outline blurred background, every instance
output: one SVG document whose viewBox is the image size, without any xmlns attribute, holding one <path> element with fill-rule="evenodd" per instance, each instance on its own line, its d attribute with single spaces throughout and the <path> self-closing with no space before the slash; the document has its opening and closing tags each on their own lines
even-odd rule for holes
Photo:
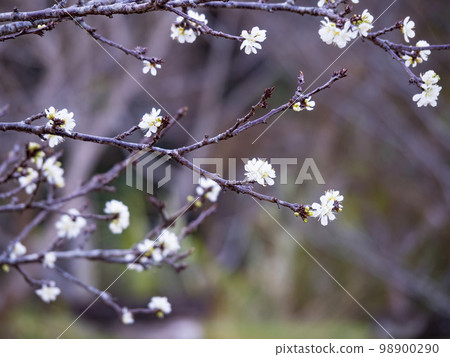
<svg viewBox="0 0 450 357">
<path fill-rule="evenodd" d="M 360 39 L 323 74 L 311 89 L 327 81 L 334 70 L 349 68 L 349 76 L 315 97 L 316 109 L 311 112 L 287 112 L 258 140 L 252 144 L 267 126 L 256 127 L 229 141 L 202 149 L 189 156 L 232 158 L 297 158 L 299 164 L 288 167 L 289 183 L 259 190 L 289 201 L 309 204 L 318 200 L 326 189 L 334 188 L 345 194 L 344 209 L 336 221 L 324 228 L 312 219 L 305 225 L 289 211 L 263 201 L 262 205 L 340 284 L 396 338 L 450 338 L 449 252 L 450 162 L 449 52 L 433 52 L 428 61 L 413 70 L 417 74 L 433 68 L 440 75 L 442 90 L 437 107 L 418 108 L 411 98 L 419 89 L 408 84 L 407 73 L 382 50 Z M 141 273 L 127 272 L 110 290 L 127 306 L 145 306 L 151 296 L 168 296 L 174 312 L 162 320 L 148 316 L 137 316 L 134 326 L 122 326 L 114 312 L 98 302 L 63 335 L 70 338 L 387 338 L 386 333 L 330 278 L 252 198 L 224 191 L 220 197 L 217 213 L 206 220 L 198 232 L 182 242 L 183 249 L 195 248 L 187 269 L 178 275 L 167 266 Z M 171 114 L 186 105 L 190 109 L 182 124 L 197 139 L 218 133 L 229 127 L 257 101 L 266 87 L 277 86 L 269 105 L 270 109 L 286 102 L 294 94 L 299 69 L 304 72 L 307 88 L 343 51 L 322 42 L 318 35 L 320 18 L 281 13 L 221 10 L 204 12 L 212 28 L 234 34 L 256 26 L 267 30 L 267 39 L 258 55 L 246 56 L 235 42 L 201 35 L 194 43 L 181 45 L 170 39 L 170 26 L 176 15 L 164 12 L 109 18 L 88 18 L 88 24 L 97 28 L 99 33 L 127 47 L 148 46 L 148 55 L 162 57 L 165 62 L 156 77 L 142 74 L 142 63 L 114 49 L 106 48 Z M 69 21 L 41 37 L 30 35 L 0 44 L 0 106 L 10 104 L 9 114 L 2 121 L 19 121 L 50 106 L 74 111 L 78 131 L 111 137 L 136 124 L 143 114 L 158 106 L 91 37 Z M 44 304 L 16 272 L 0 275 L 0 336 L 4 338 L 55 338 L 94 300 L 89 295 L 45 272 L 64 291 L 55 304 Z M 117 194 L 94 194 L 88 197 L 93 212 L 99 212 L 107 199 L 118 198 L 130 207 L 132 225 L 120 236 L 113 236 L 101 224 L 91 242 L 91 247 L 128 247 L 140 241 L 158 219 L 145 194 L 126 185 L 123 176 L 116 182 Z M 377 30 L 409 16 L 416 22 L 416 41 L 423 39 L 434 45 L 450 42 L 450 8 L 446 0 L 426 1 L 398 1 L 374 24 Z M 62 147 L 66 181 L 67 193 L 95 173 L 104 171 L 127 154 L 119 149 L 66 140 Z M 195 188 L 190 170 L 172 165 L 173 180 L 156 193 L 158 198 L 167 200 L 169 212 L 184 203 Z M 106 288 L 124 267 L 75 261 L 70 268 L 74 274 L 101 289 Z M 0 245 L 1 249 L 36 212 L 0 216 Z M 38 251 L 55 237 L 54 218 L 38 228 L 25 242 L 30 251 Z M 305 158 L 313 158 L 327 184 L 319 185 L 314 180 L 298 185 L 293 184 Z M 53 4 L 50 0 L 19 1 L 5 0 L 0 3 L 0 11 L 40 9 Z M 191 138 L 175 125 L 158 145 L 171 148 L 193 143 Z M 14 144 L 37 138 L 9 133 L 0 134 L 1 161 Z M 364 0 L 354 7 L 359 14 L 366 8 L 377 18 L 392 1 Z M 398 31 L 388 36 L 393 42 L 403 43 L 403 36 Z M 40 265 L 27 270 L 36 277 L 43 277 Z M 316 0 L 295 1 L 299 5 L 316 5 Z M 238 177 L 243 177 L 243 165 L 238 165 Z M 141 140 L 141 132 L 130 139 Z M 73 204 L 82 206 L 86 199 Z"/>
</svg>

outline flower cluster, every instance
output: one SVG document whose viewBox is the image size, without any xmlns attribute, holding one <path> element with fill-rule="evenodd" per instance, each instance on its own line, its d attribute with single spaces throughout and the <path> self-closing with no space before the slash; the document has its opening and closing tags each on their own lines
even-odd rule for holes
<svg viewBox="0 0 450 357">
<path fill-rule="evenodd" d="M 156 297 L 152 297 L 148 305 L 149 309 L 157 311 L 157 316 L 159 317 L 163 317 L 165 313 L 166 314 L 170 314 L 172 310 L 171 305 L 167 298 L 168 297 L 164 297 L 154 296 Z"/>
<path fill-rule="evenodd" d="M 142 71 L 145 75 L 146 74 L 150 71 L 151 75 L 156 76 L 157 72 L 158 71 L 156 70 L 161 68 L 161 64 L 155 63 L 153 63 L 147 60 L 144 60 L 143 63 L 143 67 Z"/>
<path fill-rule="evenodd" d="M 57 296 L 60 295 L 61 291 L 58 287 L 57 288 L 54 281 L 50 281 L 48 284 L 43 284 L 41 288 L 37 290 L 36 289 L 36 293 L 44 302 L 49 303 L 56 300 Z"/>
<path fill-rule="evenodd" d="M 130 214 L 127 206 L 121 202 L 117 200 L 112 200 L 107 202 L 104 209 L 104 213 L 113 215 L 115 216 L 110 223 L 109 227 L 112 233 L 117 234 L 121 233 L 129 226 L 129 222 Z"/>
<path fill-rule="evenodd" d="M 436 84 L 441 78 L 432 70 L 430 70 L 420 75 L 423 82 L 421 86 L 423 90 L 422 92 L 413 96 L 413 101 L 417 102 L 417 106 L 420 107 L 430 105 L 434 108 L 437 104 L 437 100 L 442 87 Z"/>
<path fill-rule="evenodd" d="M 325 194 L 320 197 L 320 203 L 312 203 L 311 207 L 313 211 L 312 212 L 308 210 L 312 216 L 318 218 L 323 226 L 327 225 L 329 221 L 333 221 L 336 217 L 334 213 L 341 211 L 343 207 L 341 203 L 344 199 L 343 195 L 339 195 L 339 191 L 331 190 L 327 190 Z"/>
<path fill-rule="evenodd" d="M 64 170 L 61 166 L 61 162 L 57 161 L 56 157 L 54 156 L 45 160 L 42 166 L 42 172 L 48 183 L 57 187 L 61 188 L 65 186 L 65 181 L 63 176 L 64 174 Z"/>
<path fill-rule="evenodd" d="M 275 171 L 269 163 L 265 160 L 254 158 L 248 161 L 244 167 L 246 171 L 245 175 L 248 181 L 255 181 L 259 184 L 263 186 L 270 185 L 274 185 L 274 180 L 272 179 L 277 177 Z"/>
<path fill-rule="evenodd" d="M 241 50 L 244 49 L 244 51 L 248 56 L 252 53 L 256 54 L 258 50 L 262 49 L 260 42 L 264 42 L 266 38 L 266 30 L 260 30 L 259 27 L 253 27 L 251 31 L 243 30 L 241 33 L 241 37 L 244 39 L 240 47 Z"/>
<path fill-rule="evenodd" d="M 41 148 L 39 144 L 32 142 L 30 142 L 27 147 L 27 153 L 30 157 L 30 161 L 36 166 L 36 169 L 29 167 L 18 167 L 17 171 L 19 175 L 18 180 L 20 187 L 25 188 L 25 192 L 28 194 L 32 194 L 36 190 L 39 179 L 39 173 L 40 171 L 44 179 L 50 184 L 59 188 L 64 187 L 65 183 L 64 176 L 64 171 L 61 167 L 61 163 L 57 160 L 55 156 L 45 159 L 45 152 Z"/>
<path fill-rule="evenodd" d="M 29 142 L 27 147 L 29 155 L 31 159 L 31 162 L 35 164 L 38 169 L 42 168 L 42 165 L 44 161 L 45 156 L 45 152 L 41 149 L 41 147 L 38 143 L 34 142 Z"/>
<path fill-rule="evenodd" d="M 67 214 L 61 216 L 60 220 L 56 222 L 55 226 L 57 230 L 57 234 L 59 238 L 63 238 L 72 239 L 78 237 L 81 232 L 86 225 L 86 221 L 83 217 L 79 217 L 80 213 L 77 209 L 70 209 Z"/>
<path fill-rule="evenodd" d="M 146 132 L 145 136 L 149 138 L 152 134 L 157 132 L 159 126 L 161 126 L 162 122 L 162 116 L 160 116 L 161 109 L 156 110 L 155 108 L 152 108 L 151 113 L 145 113 L 142 118 L 139 124 L 139 127 L 145 132 Z"/>
<path fill-rule="evenodd" d="M 175 234 L 166 229 L 161 232 L 159 237 L 154 241 L 146 239 L 136 245 L 136 247 L 140 254 L 137 260 L 133 254 L 129 254 L 124 258 L 131 263 L 128 264 L 128 269 L 140 272 L 144 270 L 143 264 L 148 263 L 150 258 L 155 263 L 161 262 L 164 258 L 174 254 L 181 248 L 178 238 Z"/>
<path fill-rule="evenodd" d="M 38 172 L 32 168 L 21 169 L 20 172 L 23 175 L 18 178 L 18 181 L 20 185 L 20 187 L 25 188 L 25 192 L 28 194 L 32 194 L 35 190 L 37 186 L 36 182 L 39 176 Z"/>
<path fill-rule="evenodd" d="M 199 196 L 203 196 L 203 195 L 211 202 L 216 202 L 219 194 L 221 190 L 221 186 L 210 178 L 200 177 L 198 183 L 199 186 L 196 188 L 196 192 Z"/>
<path fill-rule="evenodd" d="M 311 111 L 314 109 L 315 105 L 315 101 L 313 101 L 311 100 L 311 96 L 310 96 L 304 100 L 302 105 L 302 102 L 296 102 L 292 107 L 294 111 L 301 111 L 305 109 L 309 111 Z"/>
<path fill-rule="evenodd" d="M 177 252 L 181 248 L 179 242 L 178 237 L 172 232 L 166 229 L 161 232 L 158 238 L 154 241 L 147 239 L 137 245 L 137 248 L 140 253 L 146 257 L 151 257 L 154 262 L 158 262 L 162 261 L 165 257 L 169 256 Z M 145 263 L 145 258 L 144 261 L 140 261 Z"/>
<path fill-rule="evenodd" d="M 180 43 L 193 43 L 196 39 L 201 33 L 201 28 L 199 24 L 193 21 L 187 20 L 181 16 L 177 16 L 175 23 L 171 25 L 171 38 L 178 41 Z M 207 25 L 208 21 L 204 15 L 192 10 L 188 10 L 187 15 L 191 18 L 206 25 Z"/>
<path fill-rule="evenodd" d="M 71 112 L 69 113 L 67 109 L 57 110 L 52 106 L 48 109 L 45 109 L 45 113 L 48 120 L 47 127 L 66 131 L 71 133 L 76 125 L 75 121 L 73 118 L 74 114 Z M 63 137 L 56 135 L 49 134 L 45 134 L 44 137 L 48 142 L 50 147 L 54 148 L 53 147 L 64 141 Z"/>
<path fill-rule="evenodd" d="M 345 47 L 347 43 L 356 37 L 358 32 L 352 29 L 350 21 L 346 21 L 342 28 L 338 27 L 336 23 L 330 21 L 328 17 L 325 17 L 325 19 L 321 21 L 322 26 L 319 30 L 319 34 L 322 40 L 323 41 L 328 44 L 334 44 L 341 48 Z"/>
<path fill-rule="evenodd" d="M 417 66 L 417 64 L 420 64 L 428 60 L 428 56 L 431 54 L 431 50 L 424 50 L 420 51 L 416 51 L 410 55 L 406 54 L 402 56 L 402 59 L 405 60 L 405 64 L 407 67 L 412 66 L 413 68 Z M 416 47 L 426 47 L 431 45 L 427 42 L 427 41 L 421 40 L 416 43 Z"/>
<path fill-rule="evenodd" d="M 364 37 L 368 36 L 368 33 L 373 27 L 372 23 L 374 18 L 373 17 L 368 11 L 366 8 L 361 15 L 355 17 L 355 21 L 354 22 L 357 27 L 358 33 L 362 36 Z"/>
</svg>

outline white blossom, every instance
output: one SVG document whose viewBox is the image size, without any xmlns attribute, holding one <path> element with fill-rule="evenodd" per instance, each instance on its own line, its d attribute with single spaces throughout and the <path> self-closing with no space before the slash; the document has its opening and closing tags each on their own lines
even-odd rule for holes
<svg viewBox="0 0 450 357">
<path fill-rule="evenodd" d="M 200 196 L 201 196 L 205 194 L 205 196 L 208 200 L 212 202 L 216 202 L 219 194 L 221 190 L 221 186 L 213 180 L 209 178 L 201 177 L 200 176 L 198 183 L 199 186 L 196 189 L 196 193 Z"/>
<path fill-rule="evenodd" d="M 418 56 L 403 55 L 402 58 L 405 62 L 406 67 L 412 66 L 413 68 L 417 66 L 417 64 L 419 64 L 423 62 L 423 61 L 422 57 Z"/>
<path fill-rule="evenodd" d="M 132 313 L 126 308 L 124 308 L 122 309 L 121 322 L 124 324 L 133 324 L 134 322 L 134 317 Z"/>
<path fill-rule="evenodd" d="M 365 9 L 361 15 L 361 19 L 357 24 L 358 31 L 361 36 L 367 36 L 369 31 L 373 28 L 372 21 L 373 23 L 373 16 L 369 13 L 367 9 Z"/>
<path fill-rule="evenodd" d="M 32 194 L 35 190 L 37 186 L 35 181 L 38 179 L 39 175 L 37 171 L 31 168 L 26 168 L 22 173 L 23 176 L 19 176 L 18 181 L 21 187 L 25 187 L 25 192 L 28 194 Z"/>
<path fill-rule="evenodd" d="M 154 248 L 154 241 L 153 241 L 149 239 L 146 239 L 140 243 L 136 244 L 138 245 L 136 246 L 139 252 L 144 254 L 146 253 L 150 253 L 153 248 Z"/>
<path fill-rule="evenodd" d="M 27 248 L 20 242 L 16 242 L 14 245 L 12 252 L 10 254 L 10 258 L 12 259 L 16 259 L 26 254 L 27 250 Z"/>
<path fill-rule="evenodd" d="M 442 87 L 436 84 L 441 79 L 433 70 L 429 70 L 422 75 L 421 73 L 421 78 L 424 83 L 420 86 L 423 90 L 422 92 L 413 96 L 413 101 L 417 102 L 417 106 L 420 107 L 430 105 L 434 108 L 437 104 L 437 100 L 439 95 Z"/>
<path fill-rule="evenodd" d="M 74 116 L 73 112 L 68 112 L 68 110 L 64 108 L 56 113 L 55 116 L 55 120 L 53 120 L 54 123 L 58 125 L 58 127 L 67 131 L 68 132 L 72 132 L 72 131 L 76 125 L 76 123 L 73 117 Z"/>
<path fill-rule="evenodd" d="M 193 21 L 187 20 L 181 16 L 177 16 L 175 23 L 171 25 L 171 38 L 178 41 L 180 43 L 193 43 L 201 32 L 201 26 L 197 23 Z M 208 22 L 204 14 L 200 14 L 196 11 L 189 9 L 187 15 L 192 18 L 206 25 Z"/>
<path fill-rule="evenodd" d="M 180 246 L 178 238 L 174 233 L 169 231 L 170 230 L 164 229 L 161 233 L 157 241 L 162 248 L 162 255 L 165 257 L 172 254 L 176 252 L 180 249 Z"/>
<path fill-rule="evenodd" d="M 109 227 L 112 233 L 116 234 L 120 234 L 125 229 L 129 226 L 129 221 L 130 215 L 128 207 L 121 202 L 117 200 L 112 200 L 107 202 L 103 211 L 107 214 L 112 214 L 118 216 L 110 222 Z"/>
<path fill-rule="evenodd" d="M 404 36 L 405 41 L 408 42 L 409 42 L 409 38 L 414 38 L 415 36 L 415 34 L 414 29 L 415 25 L 414 21 L 410 21 L 410 17 L 409 16 L 404 19 L 401 30 Z"/>
<path fill-rule="evenodd" d="M 55 107 L 52 106 L 47 109 L 45 109 L 45 112 L 47 119 L 52 120 L 54 119 L 57 111 L 55 108 Z"/>
<path fill-rule="evenodd" d="M 144 267 L 140 264 L 136 263 L 136 256 L 133 254 L 128 254 L 124 256 L 124 259 L 129 262 L 130 262 L 127 266 L 127 267 L 129 270 L 133 270 L 138 272 L 142 272 L 144 269 Z"/>
<path fill-rule="evenodd" d="M 422 58 L 423 61 L 427 61 L 428 60 L 428 56 L 431 54 L 431 50 L 420 50 L 418 54 L 418 56 Z M 431 45 L 426 41 L 424 40 L 421 40 L 416 43 L 416 47 L 427 47 Z"/>
<path fill-rule="evenodd" d="M 141 255 L 150 256 L 154 262 L 159 262 L 163 260 L 163 254 L 160 248 L 159 249 L 159 244 L 157 241 L 153 241 L 149 239 L 145 239 L 145 240 L 138 244 L 137 243 L 137 248 Z M 140 260 L 142 261 L 144 257 L 143 256 Z"/>
<path fill-rule="evenodd" d="M 275 171 L 272 167 L 267 161 L 255 158 L 248 161 L 244 167 L 247 172 L 245 174 L 248 180 L 252 181 L 256 181 L 258 183 L 263 186 L 275 184 L 273 178 L 277 177 Z"/>
<path fill-rule="evenodd" d="M 357 36 L 357 32 L 352 30 L 350 21 L 347 21 L 342 29 L 337 28 L 337 33 L 334 38 L 333 41 L 339 48 L 344 48 L 348 42 L 355 38 Z"/>
<path fill-rule="evenodd" d="M 436 84 L 440 79 L 439 75 L 438 75 L 432 70 L 428 70 L 428 71 L 423 74 L 423 76 L 421 73 L 421 79 L 423 80 L 424 84 L 422 84 L 422 88 L 423 88 Z"/>
<path fill-rule="evenodd" d="M 417 66 L 417 64 L 420 64 L 428 60 L 428 56 L 431 54 L 431 50 L 422 50 L 413 55 L 403 55 L 401 58 L 405 60 L 405 64 L 407 67 L 412 66 L 413 68 Z M 429 46 L 429 42 L 422 40 L 416 43 L 416 47 L 425 47 Z"/>
<path fill-rule="evenodd" d="M 86 220 L 82 217 L 79 216 L 80 212 L 76 209 L 73 208 L 68 211 L 69 214 L 62 215 L 60 219 L 56 222 L 55 226 L 57 230 L 57 234 L 59 238 L 63 238 L 72 239 L 76 238 L 80 234 L 82 230 L 86 225 Z"/>
<path fill-rule="evenodd" d="M 335 23 L 331 21 L 330 21 L 328 17 L 325 17 L 321 22 L 322 26 L 319 30 L 319 34 L 321 38 L 326 44 L 331 45 L 335 36 L 337 33 L 337 27 Z"/>
<path fill-rule="evenodd" d="M 50 128 L 57 128 L 71 133 L 76 125 L 76 123 L 73 117 L 74 114 L 66 109 L 65 108 L 59 111 L 56 111 L 55 107 L 51 107 L 45 110 L 46 116 L 49 120 L 46 126 Z M 51 134 L 45 134 L 43 138 L 47 139 L 50 147 L 53 147 L 64 141 L 64 138 L 60 136 Z"/>
<path fill-rule="evenodd" d="M 44 255 L 43 262 L 43 266 L 47 268 L 54 268 L 56 260 L 57 260 L 56 254 L 53 252 L 48 252 Z"/>
<path fill-rule="evenodd" d="M 319 34 L 322 40 L 323 41 L 328 44 L 334 44 L 341 48 L 345 47 L 348 42 L 353 39 L 357 36 L 357 31 L 353 31 L 350 21 L 346 21 L 343 28 L 339 28 L 336 24 L 331 21 L 326 16 L 321 22 L 322 26 L 319 30 Z"/>
<path fill-rule="evenodd" d="M 171 37 L 173 40 L 177 40 L 181 44 L 186 42 L 189 43 L 193 43 L 196 39 L 197 36 L 193 29 L 189 28 L 190 29 L 186 29 L 182 26 L 172 24 L 171 29 Z"/>
<path fill-rule="evenodd" d="M 430 105 L 434 108 L 437 104 L 437 100 L 442 87 L 437 85 L 431 85 L 426 87 L 425 87 L 423 91 L 420 93 L 413 96 L 413 101 L 417 102 L 417 106 L 420 107 Z"/>
<path fill-rule="evenodd" d="M 55 283 L 56 282 L 52 281 L 48 283 L 50 284 L 43 284 L 41 288 L 35 291 L 36 293 L 44 302 L 49 303 L 56 300 L 57 296 L 60 295 L 61 291 L 58 287 L 56 287 Z"/>
<path fill-rule="evenodd" d="M 328 220 L 332 221 L 336 218 L 332 210 L 334 205 L 333 201 L 328 200 L 324 194 L 320 198 L 320 204 L 318 203 L 314 203 L 310 206 L 313 210 L 313 217 L 317 217 L 320 221 L 323 226 L 325 226 L 328 224 Z"/>
<path fill-rule="evenodd" d="M 313 101 L 311 100 L 311 96 L 310 96 L 304 100 L 304 104 L 302 107 L 301 102 L 296 102 L 292 107 L 294 111 L 301 111 L 305 109 L 309 111 L 311 111 L 314 109 L 315 105 L 315 101 Z"/>
<path fill-rule="evenodd" d="M 188 9 L 188 16 L 206 25 L 207 25 L 208 21 L 205 16 L 205 14 L 199 14 L 199 13 L 195 11 L 190 9 L 189 11 Z M 195 27 L 199 27 L 200 26 L 196 23 L 192 21 L 189 21 L 190 25 Z M 177 18 L 177 21 L 180 22 L 179 19 L 181 17 Z"/>
<path fill-rule="evenodd" d="M 44 137 L 48 142 L 49 146 L 52 148 L 56 146 L 64 141 L 64 139 L 62 136 L 50 134 L 45 134 Z"/>
<path fill-rule="evenodd" d="M 340 194 L 340 192 L 336 190 L 327 190 L 325 193 L 325 195 L 329 201 L 330 200 L 341 202 L 343 199 L 344 198 L 342 194 Z"/>
<path fill-rule="evenodd" d="M 358 25 L 358 32 L 361 36 L 365 37 L 368 36 L 368 32 L 373 28 L 373 25 L 366 23 L 363 22 Z"/>
<path fill-rule="evenodd" d="M 160 233 L 158 238 L 154 241 L 147 239 L 136 245 L 136 247 L 141 254 L 146 256 L 140 259 L 141 260 L 150 256 L 154 262 L 158 262 L 162 261 L 164 257 L 168 256 L 176 252 L 180 249 L 180 246 L 178 238 L 175 234 L 166 229 Z"/>
<path fill-rule="evenodd" d="M 161 249 L 159 248 L 154 248 L 151 255 L 152 260 L 157 263 L 162 261 L 164 257 L 163 258 L 163 253 Z"/>
<path fill-rule="evenodd" d="M 45 156 L 45 152 L 41 150 L 41 146 L 38 143 L 34 142 L 29 142 L 28 145 L 28 151 L 30 152 L 31 156 L 31 160 L 36 166 L 39 170 L 42 167 Z"/>
<path fill-rule="evenodd" d="M 149 113 L 144 114 L 139 124 L 139 126 L 144 132 L 146 131 L 145 137 L 150 137 L 154 132 L 155 134 L 158 128 L 162 123 L 162 116 L 160 116 L 161 109 L 156 110 L 155 108 L 152 108 L 150 115 Z"/>
<path fill-rule="evenodd" d="M 155 63 L 151 63 L 150 61 L 144 60 L 143 63 L 144 66 L 142 70 L 144 74 L 147 74 L 150 70 L 151 75 L 156 76 L 157 74 L 157 69 L 159 69 L 161 68 L 161 64 Z"/>
<path fill-rule="evenodd" d="M 65 171 L 61 168 L 61 164 L 54 156 L 45 160 L 45 161 L 42 167 L 42 171 L 47 180 L 49 184 L 53 185 L 59 188 L 64 187 L 65 183 L 63 175 Z"/>
<path fill-rule="evenodd" d="M 260 30 L 259 27 L 253 27 L 250 33 L 246 30 L 241 31 L 241 35 L 244 39 L 240 47 L 241 50 L 245 48 L 244 52 L 248 55 L 252 53 L 256 54 L 258 50 L 262 48 L 261 44 L 258 42 L 263 42 L 266 38 L 266 30 Z"/>
<path fill-rule="evenodd" d="M 344 198 L 338 191 L 334 190 L 329 190 L 325 192 L 325 194 L 320 197 L 320 203 L 314 203 L 310 206 L 313 210 L 313 217 L 317 217 L 320 221 L 323 226 L 327 225 L 329 221 L 333 221 L 336 217 L 334 212 L 342 210 L 342 202 Z"/>
<path fill-rule="evenodd" d="M 162 297 L 154 296 L 156 297 L 152 297 L 148 305 L 148 308 L 152 310 L 156 310 L 161 312 L 165 314 L 167 314 L 171 313 L 172 309 L 171 310 L 171 305 L 168 300 L 167 297 Z"/>
</svg>

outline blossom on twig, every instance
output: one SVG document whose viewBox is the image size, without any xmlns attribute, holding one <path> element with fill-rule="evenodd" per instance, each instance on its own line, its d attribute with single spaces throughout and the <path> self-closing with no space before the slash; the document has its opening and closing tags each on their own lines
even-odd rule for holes
<svg viewBox="0 0 450 357">
<path fill-rule="evenodd" d="M 51 281 L 47 284 L 43 284 L 41 288 L 35 291 L 36 293 L 44 302 L 49 303 L 56 300 L 57 296 L 59 296 L 61 292 L 61 290 L 57 287 L 56 286 L 54 281 Z"/>
<path fill-rule="evenodd" d="M 313 101 L 311 100 L 311 96 L 307 97 L 309 98 L 304 99 L 303 104 L 304 102 L 303 106 L 301 102 L 296 102 L 292 107 L 294 111 L 301 111 L 305 109 L 309 111 L 311 111 L 314 109 L 315 105 L 315 101 Z"/>
<path fill-rule="evenodd" d="M 28 194 L 32 194 L 35 190 L 37 186 L 35 181 L 36 181 L 39 176 L 38 172 L 35 170 L 31 168 L 27 168 L 20 173 L 23 175 L 18 178 L 18 181 L 21 187 L 25 188 L 25 192 Z"/>
<path fill-rule="evenodd" d="M 405 41 L 409 43 L 409 38 L 413 38 L 415 37 L 415 33 L 414 29 L 415 25 L 414 21 L 410 21 L 410 16 L 407 16 L 403 21 L 402 25 L 401 30 L 404 36 Z"/>
<path fill-rule="evenodd" d="M 105 213 L 108 214 L 117 215 L 112 220 L 109 225 L 111 232 L 115 234 L 119 234 L 123 232 L 129 225 L 129 221 L 130 215 L 129 210 L 127 206 L 121 202 L 117 200 L 111 200 L 106 203 L 104 210 Z"/>
<path fill-rule="evenodd" d="M 75 126 L 76 126 L 76 122 L 73 118 L 73 113 L 64 108 L 64 109 L 58 111 L 53 107 L 48 108 L 50 109 L 45 109 L 46 116 L 49 120 L 46 126 L 49 128 L 54 128 L 67 131 L 67 132 L 71 133 Z M 51 134 L 45 134 L 44 137 L 48 142 L 50 147 L 54 148 L 53 147 L 64 141 L 64 138 L 60 136 Z"/>
<path fill-rule="evenodd" d="M 201 177 L 200 176 L 198 183 L 199 186 L 196 189 L 196 193 L 200 196 L 205 195 L 206 198 L 211 202 L 216 202 L 219 194 L 221 190 L 221 186 L 213 180 L 209 178 Z"/>
<path fill-rule="evenodd" d="M 148 305 L 148 308 L 154 310 L 158 311 L 160 317 L 163 317 L 165 313 L 166 314 L 170 314 L 172 310 L 171 305 L 167 298 L 168 297 L 164 297 L 154 296 L 156 297 L 152 297 Z"/>
<path fill-rule="evenodd" d="M 77 237 L 81 233 L 82 229 L 86 226 L 86 220 L 82 217 L 79 216 L 80 212 L 76 209 L 73 208 L 68 211 L 69 214 L 62 215 L 59 221 L 56 222 L 55 226 L 57 230 L 58 237 L 61 238 L 73 239 Z"/>
<path fill-rule="evenodd" d="M 27 248 L 20 242 L 16 242 L 13 247 L 13 249 L 11 253 L 10 254 L 10 258 L 15 260 L 16 259 L 26 254 L 27 250 Z"/>
<path fill-rule="evenodd" d="M 244 39 L 240 47 L 241 50 L 244 49 L 244 52 L 248 55 L 252 53 L 256 54 L 258 49 L 262 49 L 261 43 L 265 41 L 266 37 L 266 30 L 260 30 L 259 27 L 253 27 L 250 33 L 246 30 L 241 31 L 241 35 Z"/>
<path fill-rule="evenodd" d="M 156 133 L 159 126 L 161 126 L 162 122 L 162 116 L 160 116 L 161 109 L 158 109 L 152 108 L 151 113 L 145 113 L 142 118 L 139 124 L 139 127 L 145 132 L 146 132 L 144 136 L 149 137 L 154 133 Z"/>
<path fill-rule="evenodd" d="M 154 63 L 149 62 L 151 61 L 145 60 L 143 62 L 143 67 L 142 72 L 146 75 L 149 71 L 153 77 L 157 75 L 157 69 L 160 69 L 162 64 Z"/>
<path fill-rule="evenodd" d="M 254 158 L 248 161 L 244 167 L 246 171 L 245 176 L 250 181 L 255 181 L 263 186 L 270 185 L 274 185 L 274 180 L 272 179 L 277 177 L 275 171 L 269 163 L 265 160 Z"/>
<path fill-rule="evenodd" d="M 312 216 L 318 218 L 323 226 L 327 226 L 328 221 L 332 221 L 336 219 L 335 213 L 341 211 L 342 207 L 343 195 L 339 194 L 339 191 L 331 190 L 325 192 L 325 194 L 320 197 L 320 203 L 313 203 L 311 206 L 312 210 Z"/>
<path fill-rule="evenodd" d="M 45 161 L 42 167 L 42 171 L 44 176 L 47 180 L 49 184 L 53 185 L 59 188 L 65 187 L 65 181 L 63 176 L 64 174 L 64 169 L 61 168 L 61 163 L 57 160 L 55 156 L 54 156 L 45 160 Z"/>
<path fill-rule="evenodd" d="M 433 70 L 430 70 L 420 75 L 423 82 L 421 86 L 422 90 L 423 89 L 421 93 L 415 94 L 413 97 L 413 101 L 417 102 L 417 106 L 420 107 L 430 105 L 434 108 L 437 104 L 437 100 L 440 93 L 442 87 L 436 84 L 440 78 Z"/>
<path fill-rule="evenodd" d="M 43 260 L 43 266 L 47 268 L 54 268 L 56 260 L 57 260 L 56 254 L 53 252 L 49 252 L 45 254 Z"/>
</svg>

